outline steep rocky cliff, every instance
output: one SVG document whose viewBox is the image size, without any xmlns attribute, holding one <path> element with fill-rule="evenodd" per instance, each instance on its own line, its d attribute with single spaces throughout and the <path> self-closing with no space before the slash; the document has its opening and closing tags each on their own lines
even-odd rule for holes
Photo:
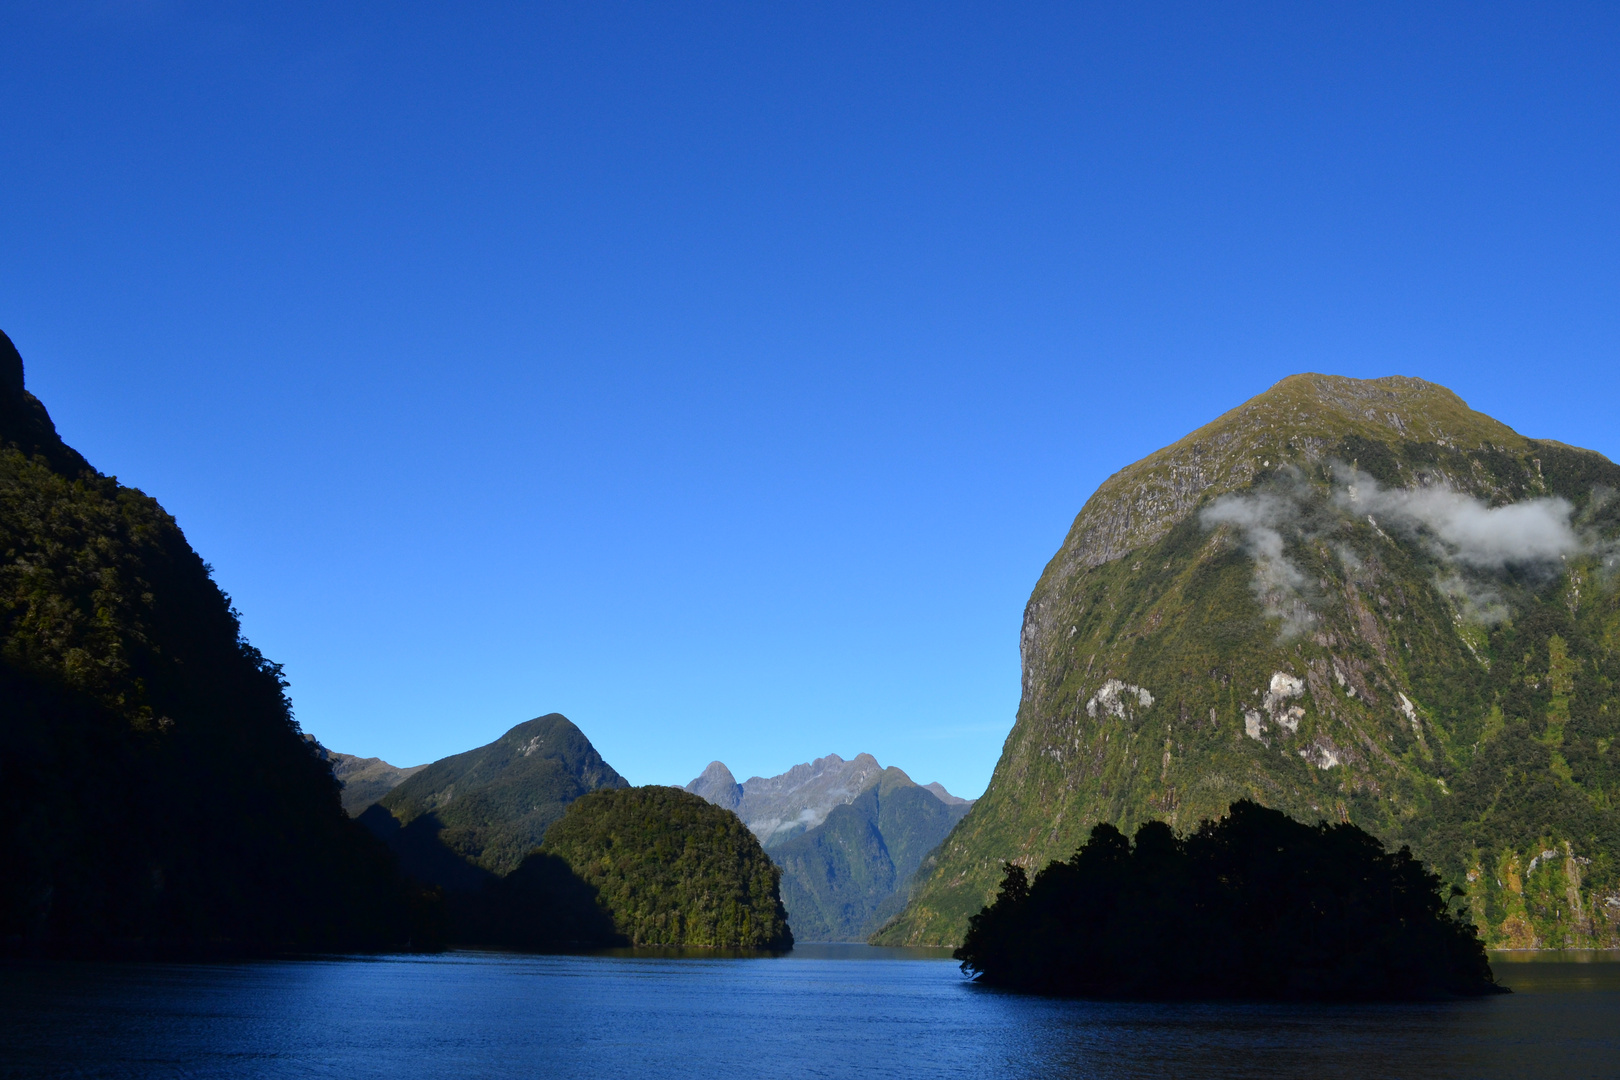
<svg viewBox="0 0 1620 1080">
<path fill-rule="evenodd" d="M 1612 742 L 1620 724 L 1619 467 L 1593 452 L 1524 437 L 1422 379 L 1294 375 L 1183 439 L 1110 477 L 1088 501 L 1034 590 L 1023 619 L 1020 711 L 985 795 L 921 871 L 912 904 L 874 940 L 952 944 L 998 883 L 1003 859 L 1033 867 L 1072 853 L 1099 819 L 1130 829 L 1151 818 L 1185 829 L 1245 796 L 1305 819 L 1349 820 L 1415 852 L 1464 889 L 1491 944 L 1547 947 L 1620 944 L 1620 775 Z"/>
</svg>

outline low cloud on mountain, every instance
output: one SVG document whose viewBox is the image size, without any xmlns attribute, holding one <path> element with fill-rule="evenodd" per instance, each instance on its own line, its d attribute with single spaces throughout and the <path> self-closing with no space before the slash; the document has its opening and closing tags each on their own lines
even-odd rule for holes
<svg viewBox="0 0 1620 1080">
<path fill-rule="evenodd" d="M 1421 537 L 1445 560 L 1484 570 L 1502 570 L 1508 566 L 1550 562 L 1585 551 L 1588 547 L 1571 524 L 1572 504 L 1560 497 L 1543 497 L 1491 508 L 1483 500 L 1445 488 L 1385 489 L 1367 474 L 1339 465 L 1335 471 L 1334 503 L 1355 516 L 1370 515 L 1384 524 Z"/>
<path fill-rule="evenodd" d="M 1583 535 L 1572 520 L 1573 504 L 1560 497 L 1541 497 L 1492 508 L 1479 498 L 1442 487 L 1412 489 L 1384 488 L 1369 474 L 1335 463 L 1329 516 L 1323 518 L 1320 497 L 1296 470 L 1284 471 L 1266 490 L 1251 494 L 1222 496 L 1199 515 L 1206 529 L 1228 524 L 1238 531 L 1245 549 L 1255 562 L 1254 590 L 1269 616 L 1282 618 L 1281 639 L 1290 640 L 1309 630 L 1316 620 L 1311 608 L 1312 581 L 1284 553 L 1289 536 L 1318 537 L 1351 520 L 1364 520 L 1382 532 L 1394 532 L 1423 544 L 1447 568 L 1436 577 L 1436 587 L 1452 601 L 1465 621 L 1491 626 L 1512 614 L 1491 577 L 1510 568 L 1549 569 L 1567 557 L 1588 553 L 1610 554 L 1595 537 Z M 1356 569 L 1361 561 L 1347 546 L 1337 545 L 1347 568 Z"/>
<path fill-rule="evenodd" d="M 1277 491 L 1242 496 L 1224 495 L 1202 512 L 1201 519 L 1207 529 L 1225 523 L 1239 530 L 1246 550 L 1255 562 L 1254 591 L 1269 616 L 1283 618 L 1282 636 L 1287 641 L 1311 629 L 1316 617 L 1310 610 L 1307 594 L 1309 580 L 1284 554 L 1284 529 L 1298 530 L 1306 493 L 1302 482 Z"/>
</svg>

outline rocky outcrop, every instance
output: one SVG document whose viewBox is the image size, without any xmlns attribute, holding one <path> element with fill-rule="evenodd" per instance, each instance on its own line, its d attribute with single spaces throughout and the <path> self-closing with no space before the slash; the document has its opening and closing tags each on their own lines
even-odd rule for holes
<svg viewBox="0 0 1620 1080">
<path fill-rule="evenodd" d="M 703 773 L 686 786 L 685 791 L 699 796 L 712 804 L 736 811 L 743 797 L 743 789 L 728 768 L 721 761 L 714 761 L 707 766 Z"/>
<path fill-rule="evenodd" d="M 723 763 L 713 762 L 704 772 L 684 789 L 707 799 L 734 810 L 767 849 L 821 824 L 834 807 L 847 804 L 878 779 L 884 770 L 871 755 L 862 753 L 847 762 L 835 753 L 799 765 L 774 777 L 753 777 L 739 786 Z M 726 788 L 725 780 L 730 779 L 732 787 Z"/>
</svg>

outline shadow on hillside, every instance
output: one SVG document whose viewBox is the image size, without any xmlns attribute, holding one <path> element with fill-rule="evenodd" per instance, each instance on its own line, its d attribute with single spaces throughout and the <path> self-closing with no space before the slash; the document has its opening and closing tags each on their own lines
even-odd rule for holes
<svg viewBox="0 0 1620 1080">
<path fill-rule="evenodd" d="M 546 952 L 627 945 L 598 899 L 598 889 L 580 878 L 562 857 L 536 850 L 504 879 L 472 863 L 442 843 L 442 824 L 434 813 L 423 814 L 404 826 L 384 807 L 373 804 L 357 819 L 393 850 L 404 872 L 415 880 L 443 891 L 448 925 L 445 937 L 450 945 Z"/>
</svg>

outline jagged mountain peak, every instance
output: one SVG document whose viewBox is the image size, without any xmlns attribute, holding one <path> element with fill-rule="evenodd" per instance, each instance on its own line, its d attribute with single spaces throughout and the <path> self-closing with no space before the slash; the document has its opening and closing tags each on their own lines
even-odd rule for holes
<svg viewBox="0 0 1620 1080">
<path fill-rule="evenodd" d="M 734 811 L 782 868 L 782 895 L 795 929 L 803 940 L 860 940 L 893 915 L 904 902 L 917 867 L 971 806 L 971 801 L 955 798 L 938 783 L 921 787 L 900 767 L 883 767 L 872 754 L 860 753 L 849 761 L 834 753 L 802 763 L 774 777 L 753 777 L 739 785 L 723 762 L 712 762 L 685 790 Z"/>
<path fill-rule="evenodd" d="M 743 790 L 727 766 L 717 760 L 710 763 L 701 774 L 685 787 L 686 792 L 698 795 L 709 802 L 734 811 L 741 801 Z"/>
</svg>

